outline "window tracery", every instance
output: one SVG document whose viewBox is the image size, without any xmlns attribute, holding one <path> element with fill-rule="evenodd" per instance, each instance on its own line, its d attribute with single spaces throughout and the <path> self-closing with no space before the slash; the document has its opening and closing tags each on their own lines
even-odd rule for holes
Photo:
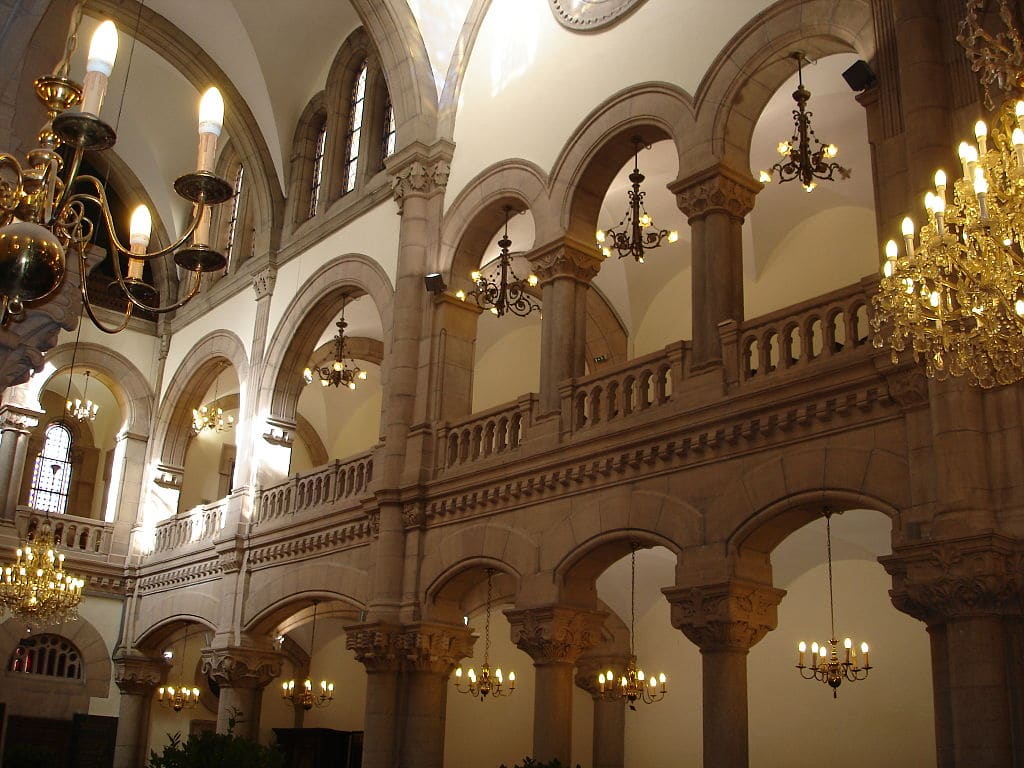
<svg viewBox="0 0 1024 768">
<path fill-rule="evenodd" d="M 80 652 L 68 639 L 56 634 L 39 634 L 22 638 L 10 656 L 7 669 L 12 672 L 17 672 L 76 680 L 82 679 L 82 658 Z"/>
</svg>

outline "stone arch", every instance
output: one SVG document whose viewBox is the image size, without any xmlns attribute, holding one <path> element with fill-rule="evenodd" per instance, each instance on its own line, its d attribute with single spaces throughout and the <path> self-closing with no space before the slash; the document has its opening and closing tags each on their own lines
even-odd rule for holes
<svg viewBox="0 0 1024 768">
<path fill-rule="evenodd" d="M 487 558 L 471 557 L 460 563 L 438 578 L 427 590 L 423 607 L 425 619 L 457 626 L 463 622 L 463 617 L 487 605 L 487 572 L 492 571 L 492 604 L 517 603 L 521 579 L 502 562 Z"/>
<path fill-rule="evenodd" d="M 84 686 L 88 697 L 108 698 L 112 676 L 111 650 L 91 622 L 82 617 L 76 621 L 42 627 L 41 631 L 64 637 L 76 647 L 82 657 L 84 668 Z M 26 625 L 18 619 L 8 618 L 0 627 L 0 657 L 5 663 L 26 633 Z"/>
<path fill-rule="evenodd" d="M 456 120 L 458 113 L 458 103 L 468 64 L 471 59 L 477 37 L 490 6 L 491 0 L 472 0 L 466 14 L 466 20 L 461 29 L 455 45 L 449 67 L 439 99 L 437 134 L 439 138 L 453 140 Z"/>
<path fill-rule="evenodd" d="M 217 628 L 215 623 L 207 617 L 194 613 L 178 612 L 168 616 L 160 617 L 142 631 L 138 633 L 135 641 L 132 645 L 141 652 L 158 656 L 163 649 L 164 644 L 186 624 L 195 624 L 211 632 L 215 632 Z"/>
<path fill-rule="evenodd" d="M 284 579 L 275 569 L 268 569 L 254 573 L 250 587 L 251 599 L 247 602 L 242 624 L 245 632 L 265 633 L 282 620 L 295 613 L 295 603 L 316 598 L 339 601 L 360 610 L 365 607 L 369 596 L 369 577 L 365 570 L 324 558 L 288 568 L 288 578 Z"/>
<path fill-rule="evenodd" d="M 199 399 L 205 394 L 219 373 L 221 364 L 226 363 L 233 367 L 240 383 L 240 397 L 243 413 L 245 404 L 252 395 L 246 384 L 248 361 L 243 343 L 237 335 L 227 330 L 218 330 L 206 335 L 196 343 L 182 361 L 166 389 L 158 418 L 155 444 L 158 448 L 161 463 L 173 467 L 183 467 L 187 445 L 191 435 L 192 408 L 197 407 Z"/>
<path fill-rule="evenodd" d="M 384 339 L 390 338 L 392 320 L 393 288 L 387 275 L 374 260 L 359 254 L 347 254 L 329 261 L 309 277 L 292 299 L 272 337 L 266 357 L 267 365 L 258 401 L 262 410 L 272 416 L 288 421 L 295 421 L 298 401 L 303 385 L 301 378 L 295 374 L 303 369 L 319 336 L 332 317 L 342 295 L 356 296 L 366 294 L 373 300 L 381 319 Z"/>
<path fill-rule="evenodd" d="M 90 342 L 80 342 L 76 345 L 64 343 L 49 352 L 46 359 L 53 369 L 48 378 L 34 377 L 29 384 L 37 401 L 42 392 L 53 377 L 71 366 L 72 357 L 76 367 L 88 368 L 114 395 L 120 409 L 125 415 L 124 429 L 143 439 L 149 438 L 154 408 L 154 396 L 145 377 L 130 360 L 112 349 Z"/>
<path fill-rule="evenodd" d="M 356 622 L 365 608 L 365 603 L 347 592 L 325 587 L 311 587 L 287 594 L 261 600 L 258 607 L 251 610 L 251 617 L 243 622 L 243 631 L 253 636 L 265 636 L 283 623 L 290 620 L 294 624 L 304 624 L 311 601 L 342 603 L 342 617 Z M 325 578 L 324 568 L 339 570 L 339 575 L 356 570 L 349 567 L 328 563 L 304 567 L 315 580 L 306 579 L 305 584 L 320 584 L 335 583 L 333 579 Z M 340 613 L 337 609 L 330 611 L 321 608 L 319 612 L 321 616 Z M 358 586 L 365 592 L 365 583 Z"/>
</svg>

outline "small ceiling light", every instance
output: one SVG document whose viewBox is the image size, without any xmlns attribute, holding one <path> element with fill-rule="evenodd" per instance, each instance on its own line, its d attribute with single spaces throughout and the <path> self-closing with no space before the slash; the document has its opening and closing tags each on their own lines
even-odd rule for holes
<svg viewBox="0 0 1024 768">
<path fill-rule="evenodd" d="M 197 435 L 205 431 L 222 432 L 233 428 L 235 419 L 229 415 L 225 416 L 223 408 L 217 405 L 218 397 L 219 373 L 214 384 L 214 396 L 211 403 L 202 405 L 197 409 L 193 409 L 193 418 L 192 427 L 193 433 Z M 226 367 L 225 363 L 221 370 Z"/>
<path fill-rule="evenodd" d="M 512 267 L 512 257 L 510 251 L 512 242 L 508 236 L 508 221 L 514 209 L 510 206 L 504 206 L 505 222 L 502 238 L 498 242 L 500 251 L 495 274 L 485 274 L 478 270 L 471 272 L 471 278 L 477 287 L 467 293 L 461 290 L 456 292 L 456 297 L 463 301 L 471 295 L 480 307 L 500 317 L 508 313 L 523 317 L 540 308 L 528 290 L 537 286 L 539 281 L 536 275 L 530 273 L 525 280 L 518 277 Z"/>
<path fill-rule="evenodd" d="M 83 390 L 82 398 L 68 399 L 66 402 L 66 412 L 70 418 L 74 419 L 79 422 L 94 421 L 98 412 L 100 406 L 87 399 L 87 392 L 90 375 L 90 371 L 86 371 L 85 375 L 86 381 Z"/>
</svg>

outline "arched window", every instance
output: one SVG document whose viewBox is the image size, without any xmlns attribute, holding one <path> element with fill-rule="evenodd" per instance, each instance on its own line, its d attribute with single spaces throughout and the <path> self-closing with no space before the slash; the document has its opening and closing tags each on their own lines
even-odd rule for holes
<svg viewBox="0 0 1024 768">
<path fill-rule="evenodd" d="M 327 123 L 325 118 L 318 129 L 313 158 L 313 170 L 310 191 L 310 200 L 308 212 L 308 218 L 315 217 L 318 208 L 323 177 L 323 170 L 327 133 Z"/>
<path fill-rule="evenodd" d="M 235 175 L 234 184 L 234 197 L 232 203 L 231 215 L 227 223 L 227 230 L 225 250 L 225 255 L 230 263 L 236 244 L 243 187 L 244 173 L 244 166 L 239 164 Z"/>
<path fill-rule="evenodd" d="M 77 680 L 82 678 L 83 665 L 80 652 L 70 641 L 61 636 L 53 634 L 40 634 L 22 638 L 10 657 L 7 669 L 11 672 L 17 672 Z"/>
<path fill-rule="evenodd" d="M 72 432 L 61 422 L 54 422 L 47 427 L 42 449 L 36 459 L 33 474 L 29 500 L 29 505 L 38 510 L 61 514 L 67 511 L 71 474 L 70 454 L 72 443 Z"/>
<path fill-rule="evenodd" d="M 360 143 L 366 94 L 367 72 L 367 63 L 365 59 L 359 66 L 356 74 L 354 87 L 352 91 L 348 125 L 346 135 L 343 193 L 348 193 L 355 188 L 359 161 Z"/>
<path fill-rule="evenodd" d="M 381 162 L 394 154 L 396 146 L 397 129 L 393 105 L 389 96 L 387 100 L 384 115 L 384 131 L 382 145 Z"/>
</svg>

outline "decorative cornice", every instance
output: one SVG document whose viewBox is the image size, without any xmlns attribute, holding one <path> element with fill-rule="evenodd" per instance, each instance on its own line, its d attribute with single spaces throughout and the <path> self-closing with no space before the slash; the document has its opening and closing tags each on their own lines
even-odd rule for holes
<svg viewBox="0 0 1024 768">
<path fill-rule="evenodd" d="M 663 590 L 671 605 L 671 619 L 673 626 L 680 630 L 703 651 L 747 651 L 777 626 L 777 607 L 787 592 L 757 583 L 734 580 L 729 582 L 703 586 L 675 588 Z"/>
<path fill-rule="evenodd" d="M 741 220 L 752 211 L 756 194 L 763 188 L 761 184 L 748 176 L 723 165 L 717 165 L 671 183 L 668 188 L 676 195 L 678 209 L 692 222 L 713 213 L 724 213 L 734 218 Z"/>
<path fill-rule="evenodd" d="M 218 579 L 222 576 L 218 559 L 208 559 L 203 562 L 191 563 L 165 571 L 140 577 L 139 582 L 139 592 L 145 594 L 188 586 L 196 583 Z"/>
<path fill-rule="evenodd" d="M 601 612 L 584 610 L 560 606 L 545 606 L 536 608 L 510 610 L 505 612 L 511 625 L 513 642 L 533 659 L 535 664 L 574 664 L 583 652 L 601 642 L 601 629 L 608 614 Z"/>
<path fill-rule="evenodd" d="M 209 676 L 221 686 L 243 688 L 263 688 L 273 679 L 280 675 L 282 658 L 280 653 L 247 648 L 229 647 L 227 648 L 205 648 L 202 652 L 202 673 Z"/>
<path fill-rule="evenodd" d="M 329 554 L 344 549 L 367 545 L 370 539 L 377 535 L 377 531 L 374 527 L 378 513 L 374 510 L 356 520 L 339 524 L 327 530 L 317 531 L 270 544 L 256 546 L 251 549 L 249 564 L 253 567 L 279 564 L 283 562 Z M 350 516 L 352 512 L 346 510 L 346 516 Z"/>
<path fill-rule="evenodd" d="M 253 289 L 255 293 L 257 301 L 272 296 L 276 280 L 277 270 L 275 266 L 269 266 L 253 275 L 252 282 Z"/>
</svg>

